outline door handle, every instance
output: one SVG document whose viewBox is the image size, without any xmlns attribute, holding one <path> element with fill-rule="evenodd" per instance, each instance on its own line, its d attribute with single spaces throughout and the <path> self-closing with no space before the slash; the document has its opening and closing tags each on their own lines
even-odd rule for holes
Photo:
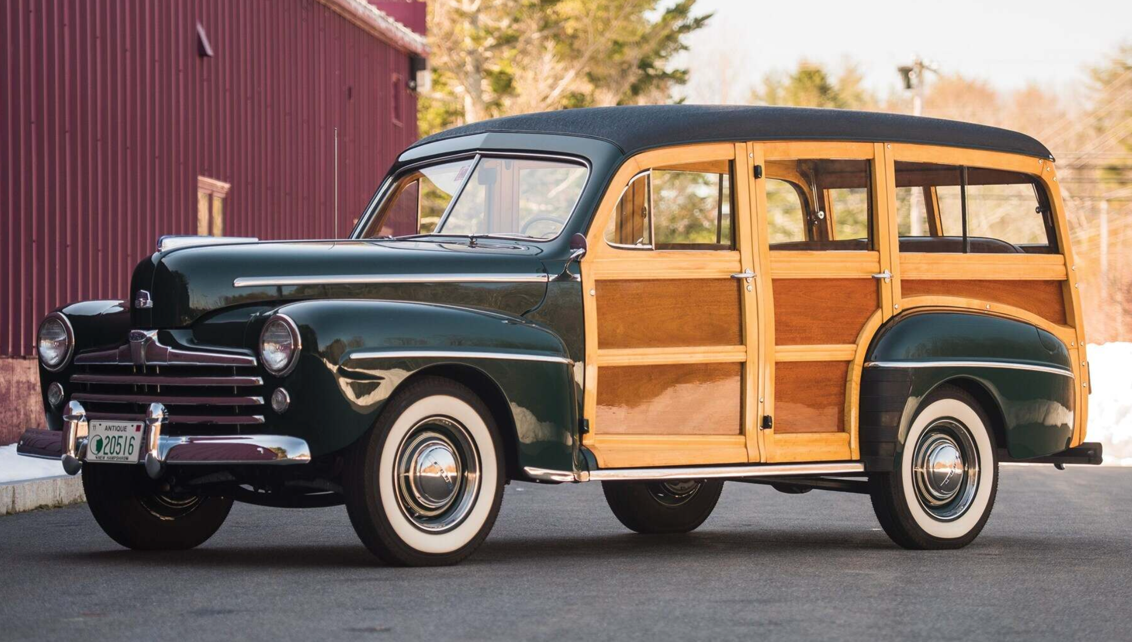
<svg viewBox="0 0 1132 642">
<path fill-rule="evenodd" d="M 890 271 L 886 269 L 882 272 L 878 273 L 872 275 L 872 278 L 877 279 L 883 279 L 886 283 L 890 281 L 893 275 Z"/>
<path fill-rule="evenodd" d="M 755 278 L 756 274 L 749 270 L 739 273 L 732 274 L 730 278 L 738 279 L 742 279 L 749 280 Z"/>
</svg>

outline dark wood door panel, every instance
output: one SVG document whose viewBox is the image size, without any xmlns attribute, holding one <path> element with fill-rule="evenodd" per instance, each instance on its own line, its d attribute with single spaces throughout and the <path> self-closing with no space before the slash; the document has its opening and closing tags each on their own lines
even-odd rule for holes
<svg viewBox="0 0 1132 642">
<path fill-rule="evenodd" d="M 901 279 L 902 297 L 907 298 L 919 296 L 947 296 L 974 299 L 1007 305 L 1022 309 L 1060 325 L 1068 323 L 1061 281 L 1035 280 L 965 280 Z"/>
<path fill-rule="evenodd" d="M 855 343 L 862 327 L 878 307 L 878 292 L 876 280 L 865 278 L 814 279 L 778 279 L 772 279 L 776 345 L 815 345 Z"/>
<path fill-rule="evenodd" d="M 794 433 L 835 432 L 842 431 L 844 424 L 845 396 L 849 362 L 782 362 L 775 364 L 775 387 L 774 430 L 776 434 Z"/>
<path fill-rule="evenodd" d="M 611 280 L 596 282 L 598 345 L 600 349 L 653 348 L 738 345 L 743 345 L 740 284 L 737 280 L 713 278 L 709 279 Z"/>
</svg>

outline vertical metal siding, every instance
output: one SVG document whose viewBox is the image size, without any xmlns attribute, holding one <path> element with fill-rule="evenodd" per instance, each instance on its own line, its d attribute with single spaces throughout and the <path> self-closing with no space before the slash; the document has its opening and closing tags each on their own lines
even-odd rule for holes
<svg viewBox="0 0 1132 642">
<path fill-rule="evenodd" d="M 132 266 L 151 252 L 158 235 L 196 233 L 196 180 L 201 174 L 233 185 L 224 203 L 225 233 L 271 239 L 332 237 L 334 229 L 334 127 L 338 128 L 338 231 L 345 235 L 398 152 L 417 138 L 415 96 L 401 84 L 403 126 L 392 122 L 392 76 L 407 77 L 408 55 L 359 28 L 315 0 L 185 0 L 180 2 L 53 0 L 9 0 L 0 4 L 0 88 L 0 205 L 3 209 L 0 295 L 0 356 L 31 355 L 37 322 L 54 307 L 77 300 L 126 297 Z M 198 58 L 196 23 L 204 26 L 216 57 Z"/>
</svg>

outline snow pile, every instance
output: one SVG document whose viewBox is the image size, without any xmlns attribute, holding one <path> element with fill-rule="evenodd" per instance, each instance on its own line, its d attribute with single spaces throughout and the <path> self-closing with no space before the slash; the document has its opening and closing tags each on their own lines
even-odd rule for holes
<svg viewBox="0 0 1132 642">
<path fill-rule="evenodd" d="M 0 446 L 0 484 L 54 477 L 65 475 L 61 462 L 57 461 L 27 457 L 17 455 L 16 444 L 5 446 Z"/>
<path fill-rule="evenodd" d="M 1086 441 L 1103 443 L 1104 465 L 1132 466 L 1132 343 L 1121 343 L 1115 342 L 1088 346 L 1087 356 L 1090 366 L 1093 389 L 1089 401 L 1089 414 Z"/>
</svg>

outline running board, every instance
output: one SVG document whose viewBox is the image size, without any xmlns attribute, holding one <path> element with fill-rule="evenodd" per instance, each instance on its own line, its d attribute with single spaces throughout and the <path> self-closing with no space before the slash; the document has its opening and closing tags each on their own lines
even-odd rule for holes
<svg viewBox="0 0 1132 642">
<path fill-rule="evenodd" d="M 860 462 L 827 462 L 820 463 L 732 465 L 728 466 L 671 467 L 603 469 L 574 472 L 527 467 L 523 469 L 529 477 L 538 481 L 562 482 L 609 481 L 655 481 L 701 479 L 738 479 L 755 477 L 814 476 L 857 474 L 865 472 L 864 464 Z"/>
</svg>

